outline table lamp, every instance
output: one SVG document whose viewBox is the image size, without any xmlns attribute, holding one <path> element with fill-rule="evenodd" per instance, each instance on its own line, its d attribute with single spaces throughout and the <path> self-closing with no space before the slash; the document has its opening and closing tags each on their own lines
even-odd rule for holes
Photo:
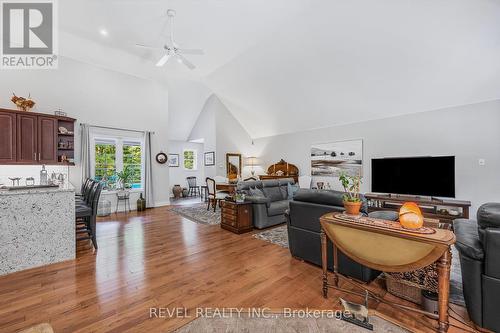
<svg viewBox="0 0 500 333">
<path fill-rule="evenodd" d="M 253 176 L 255 175 L 255 171 L 254 168 L 259 165 L 259 161 L 258 161 L 257 157 L 247 157 L 246 161 L 246 165 L 251 167 L 251 175 Z"/>
</svg>

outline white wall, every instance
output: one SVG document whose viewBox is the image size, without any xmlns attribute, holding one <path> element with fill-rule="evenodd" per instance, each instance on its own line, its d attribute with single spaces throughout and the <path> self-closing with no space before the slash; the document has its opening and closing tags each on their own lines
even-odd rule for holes
<svg viewBox="0 0 500 333">
<path fill-rule="evenodd" d="M 157 132 L 153 137 L 152 148 L 153 156 L 161 150 L 167 151 L 168 143 L 168 92 L 166 86 L 147 80 L 105 69 L 77 61 L 61 57 L 58 70 L 16 71 L 2 71 L 0 78 L 0 107 L 7 108 L 14 108 L 10 100 L 13 91 L 18 95 L 27 96 L 29 92 L 38 105 L 32 111 L 51 114 L 58 108 L 62 108 L 69 116 L 77 119 L 75 142 L 75 161 L 77 166 L 70 168 L 70 180 L 76 187 L 80 186 L 80 173 L 79 160 L 80 154 L 79 123 L 83 122 L 95 125 L 118 127 L 128 129 L 147 130 Z M 168 204 L 169 200 L 169 179 L 167 166 L 153 162 L 153 167 L 155 190 L 155 201 L 157 205 Z M 13 172 L 8 167 L 0 166 L 0 175 L 9 175 Z"/>
<path fill-rule="evenodd" d="M 250 177 L 251 168 L 245 167 L 245 157 L 250 156 L 255 156 L 255 151 L 251 138 L 247 132 L 216 95 L 212 94 L 207 100 L 190 134 L 189 140 L 193 140 L 204 139 L 204 152 L 216 151 L 216 165 L 204 167 L 205 176 L 209 177 L 220 176 L 226 176 L 226 169 L 225 162 L 227 153 L 238 153 L 242 154 L 242 161 L 243 167 L 242 178 Z M 255 167 L 256 174 L 262 173 L 264 170 Z"/>
<path fill-rule="evenodd" d="M 214 102 L 214 106 L 216 109 L 216 122 L 217 162 L 217 175 L 222 176 L 226 176 L 226 153 L 238 153 L 242 154 L 242 166 L 243 164 L 242 178 L 248 178 L 249 174 L 244 166 L 245 164 L 245 157 L 251 156 L 253 151 L 252 140 L 250 136 L 237 120 L 230 112 L 222 102 L 217 98 Z"/>
<path fill-rule="evenodd" d="M 186 178 L 191 176 L 197 177 L 197 185 L 200 186 L 205 183 L 204 168 L 203 166 L 204 162 L 203 158 L 204 152 L 203 144 L 199 143 L 194 143 L 182 141 L 177 141 L 171 140 L 169 143 L 169 153 L 175 154 L 179 154 L 179 167 L 169 167 L 169 177 L 170 189 L 169 187 L 170 196 L 173 198 L 172 187 L 177 184 L 187 188 L 188 186 Z M 188 170 L 184 169 L 183 164 L 183 151 L 186 149 L 193 149 L 197 151 L 197 166 L 196 170 Z"/>
<path fill-rule="evenodd" d="M 206 101 L 194 125 L 188 138 L 188 140 L 203 140 L 203 148 L 204 152 L 217 152 L 216 135 L 216 112 L 217 98 L 215 95 L 211 95 Z M 216 166 L 203 166 L 205 177 L 210 177 L 212 178 L 216 176 Z M 216 155 L 216 163 L 218 162 Z"/>
<path fill-rule="evenodd" d="M 364 168 L 363 191 L 370 191 L 371 173 L 370 166 L 372 158 L 406 156 L 425 156 L 456 155 L 456 198 L 472 201 L 474 213 L 478 206 L 486 202 L 500 202 L 500 100 L 488 102 L 378 120 L 269 137 L 255 140 L 256 154 L 268 165 L 282 158 L 298 166 L 301 174 L 310 175 L 310 144 L 361 138 L 364 144 Z M 486 160 L 486 166 L 479 166 L 478 161 L 481 157 Z"/>
<path fill-rule="evenodd" d="M 171 140 L 186 141 L 188 138 L 194 124 L 202 111 L 206 101 L 211 94 L 211 91 L 202 83 L 195 81 L 176 79 L 172 79 L 168 81 L 169 99 L 169 137 Z"/>
</svg>

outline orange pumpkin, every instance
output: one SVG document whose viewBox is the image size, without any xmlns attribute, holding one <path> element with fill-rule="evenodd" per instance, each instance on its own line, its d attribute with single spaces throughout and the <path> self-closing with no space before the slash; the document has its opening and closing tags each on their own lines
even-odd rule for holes
<svg viewBox="0 0 500 333">
<path fill-rule="evenodd" d="M 399 212 L 399 220 L 401 224 L 404 228 L 411 229 L 418 229 L 422 227 L 424 222 L 422 213 L 420 209 L 416 203 L 412 202 L 406 202 L 401 208 Z"/>
</svg>

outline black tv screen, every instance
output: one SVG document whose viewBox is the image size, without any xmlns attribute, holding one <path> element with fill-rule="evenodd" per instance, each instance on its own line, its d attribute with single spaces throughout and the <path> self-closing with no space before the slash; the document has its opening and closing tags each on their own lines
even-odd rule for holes
<svg viewBox="0 0 500 333">
<path fill-rule="evenodd" d="M 441 197 L 455 197 L 455 156 L 446 156 L 444 157 L 422 157 L 394 158 L 372 159 L 372 192 L 381 193 L 387 193 Z"/>
</svg>

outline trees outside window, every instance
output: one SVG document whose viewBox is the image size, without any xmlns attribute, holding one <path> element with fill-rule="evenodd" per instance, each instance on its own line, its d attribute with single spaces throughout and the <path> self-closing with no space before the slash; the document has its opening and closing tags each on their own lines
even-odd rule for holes
<svg viewBox="0 0 500 333">
<path fill-rule="evenodd" d="M 142 189 L 143 179 L 144 162 L 142 157 L 143 149 L 143 143 L 139 140 L 124 140 L 120 138 L 95 138 L 95 151 L 94 179 L 105 182 L 106 188 L 113 189 L 119 186 L 116 174 L 126 170 L 132 173 L 127 185 L 133 189 Z"/>
<path fill-rule="evenodd" d="M 184 169 L 189 170 L 197 170 L 197 152 L 194 150 L 187 149 L 189 150 L 184 150 L 183 155 L 183 161 Z"/>
</svg>

